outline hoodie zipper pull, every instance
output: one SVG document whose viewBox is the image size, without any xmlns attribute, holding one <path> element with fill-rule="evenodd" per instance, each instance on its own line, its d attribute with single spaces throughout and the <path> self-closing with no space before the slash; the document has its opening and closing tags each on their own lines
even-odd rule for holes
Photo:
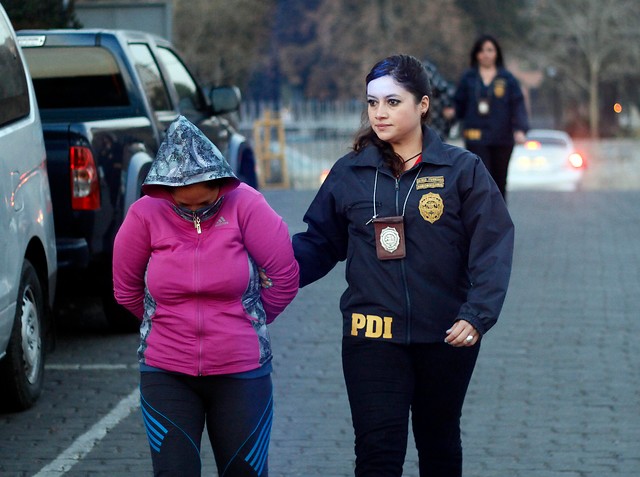
<svg viewBox="0 0 640 477">
<path fill-rule="evenodd" d="M 194 227 L 196 228 L 197 232 L 197 234 L 201 234 L 200 218 L 194 213 L 193 215 L 193 219 Z"/>
</svg>

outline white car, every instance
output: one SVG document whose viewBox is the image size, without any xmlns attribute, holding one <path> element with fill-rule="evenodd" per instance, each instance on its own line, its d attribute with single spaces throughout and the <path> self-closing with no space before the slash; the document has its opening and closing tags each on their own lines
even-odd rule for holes
<svg viewBox="0 0 640 477">
<path fill-rule="evenodd" d="M 510 160 L 507 178 L 507 190 L 526 189 L 538 189 L 571 191 L 578 189 L 586 166 L 585 158 L 577 152 L 569 135 L 565 131 L 542 129 L 532 129 L 527 134 L 526 143 L 515 146 Z"/>
<path fill-rule="evenodd" d="M 3 8 L 0 3 L 0 70 L 2 74 L 0 86 L 0 381 L 2 388 L 0 395 L 1 411 L 17 411 L 27 409 L 37 401 L 43 387 L 44 359 L 48 331 L 53 329 L 50 313 L 55 293 L 57 272 L 54 226 L 42 128 L 33 86 L 13 29 Z"/>
</svg>

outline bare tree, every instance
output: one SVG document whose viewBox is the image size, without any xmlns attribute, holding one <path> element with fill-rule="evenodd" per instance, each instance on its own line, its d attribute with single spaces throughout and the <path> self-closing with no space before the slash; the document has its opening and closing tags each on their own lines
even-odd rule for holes
<svg viewBox="0 0 640 477">
<path fill-rule="evenodd" d="M 242 86 L 255 65 L 268 51 L 275 0 L 176 0 L 175 6 L 174 29 L 175 42 L 191 65 L 195 65 L 199 76 L 205 82 L 216 85 L 227 83 L 234 83 Z"/>
<path fill-rule="evenodd" d="M 298 24 L 298 30 L 310 33 L 300 36 L 304 40 L 295 42 L 283 42 L 279 51 L 282 71 L 290 83 L 303 87 L 306 96 L 320 98 L 362 98 L 366 72 L 378 60 L 393 53 L 405 53 L 433 61 L 449 76 L 457 75 L 463 65 L 474 32 L 470 30 L 468 19 L 452 0 L 406 0 L 399 2 L 392 0 L 379 0 L 368 2 L 356 0 L 320 0 L 314 9 L 307 10 Z"/>
<path fill-rule="evenodd" d="M 522 32 L 527 30 L 530 26 L 530 18 L 526 15 L 519 14 L 525 9 L 526 1 L 520 0 L 455 0 L 456 5 L 466 13 L 469 17 L 476 30 L 480 34 L 490 34 L 497 38 L 502 46 L 511 45 L 516 43 L 522 40 Z"/>
<path fill-rule="evenodd" d="M 602 82 L 622 79 L 631 72 L 630 68 L 636 68 L 640 57 L 640 3 L 636 0 L 567 0 L 559 1 L 538 1 L 533 12 L 535 19 L 531 38 L 533 46 L 548 60 L 548 65 L 556 69 L 563 79 L 573 84 L 579 92 L 588 95 L 590 132 L 591 137 L 597 137 L 599 132 L 600 104 L 599 90 Z M 570 90 L 569 85 L 564 85 L 566 90 Z"/>
<path fill-rule="evenodd" d="M 74 0 L 67 1 L 59 0 L 4 0 L 2 3 L 15 29 L 46 28 L 79 28 L 82 26 L 76 16 L 75 11 Z"/>
<path fill-rule="evenodd" d="M 277 90 L 285 83 L 309 98 L 324 99 L 350 99 L 362 97 L 365 74 L 375 61 L 394 53 L 406 53 L 435 63 L 442 75 L 454 82 L 468 65 L 468 51 L 477 32 L 477 22 L 462 9 L 459 0 L 375 0 L 364 2 L 357 0 L 233 0 L 175 0 L 174 37 L 177 45 L 205 81 L 215 84 L 230 82 L 246 87 L 250 80 L 255 93 L 266 94 L 268 89 Z M 502 24 L 516 10 L 514 6 L 499 18 Z M 487 5 L 497 8 L 495 0 L 487 0 Z M 497 15 L 486 13 L 491 19 Z"/>
</svg>

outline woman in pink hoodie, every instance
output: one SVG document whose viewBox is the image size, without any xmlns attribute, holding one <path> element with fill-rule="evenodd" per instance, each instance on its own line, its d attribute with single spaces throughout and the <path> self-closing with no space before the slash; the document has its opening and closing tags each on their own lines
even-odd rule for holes
<svg viewBox="0 0 640 477">
<path fill-rule="evenodd" d="M 180 116 L 170 127 L 143 186 L 144 196 L 131 206 L 115 240 L 113 269 L 115 298 L 141 320 L 139 358 L 141 373 L 141 407 L 151 449 L 154 473 L 188 476 L 200 476 L 200 446 L 203 430 L 206 423 L 220 476 L 267 476 L 267 458 L 272 416 L 271 349 L 267 325 L 276 318 L 295 297 L 298 287 L 298 270 L 286 224 L 270 207 L 261 194 L 238 180 L 218 149 L 189 121 Z M 258 269 L 266 269 L 274 285 L 262 288 Z"/>
</svg>

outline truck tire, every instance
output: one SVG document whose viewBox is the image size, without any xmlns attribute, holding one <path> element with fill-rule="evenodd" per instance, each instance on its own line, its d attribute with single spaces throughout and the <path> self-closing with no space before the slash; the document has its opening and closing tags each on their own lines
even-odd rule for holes
<svg viewBox="0 0 640 477">
<path fill-rule="evenodd" d="M 2 407 L 14 411 L 20 411 L 28 409 L 36 402 L 42 391 L 44 372 L 44 358 L 43 337 L 46 309 L 42 286 L 35 269 L 29 261 L 25 260 L 22 269 L 14 323 L 6 355 L 0 362 L 0 381 L 4 383 Z"/>
</svg>

